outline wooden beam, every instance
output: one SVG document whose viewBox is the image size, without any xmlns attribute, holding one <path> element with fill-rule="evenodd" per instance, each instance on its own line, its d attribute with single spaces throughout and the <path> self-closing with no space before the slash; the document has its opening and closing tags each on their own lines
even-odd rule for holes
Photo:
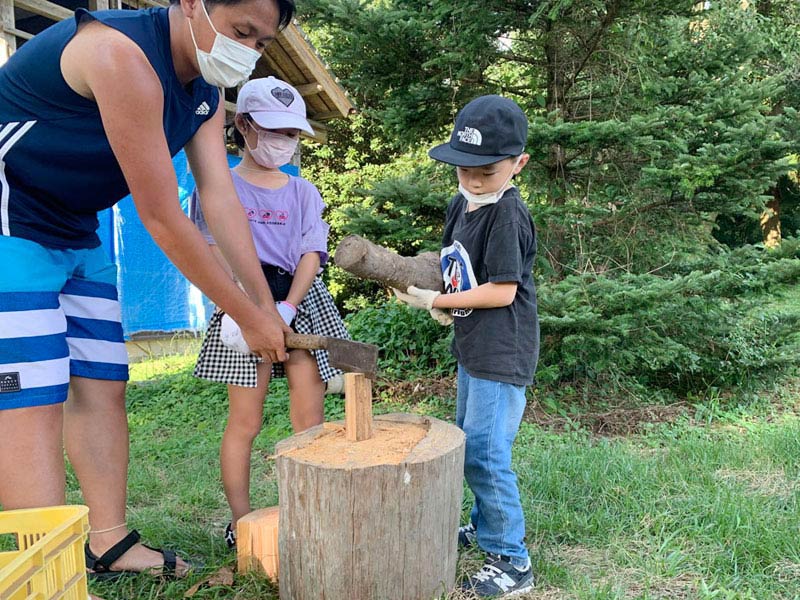
<svg viewBox="0 0 800 600">
<path fill-rule="evenodd" d="M 88 0 L 88 7 L 90 11 L 103 10 L 107 10 L 110 8 L 109 4 L 109 0 Z"/>
<path fill-rule="evenodd" d="M 338 111 L 330 111 L 328 112 L 320 112 L 314 114 L 315 119 L 321 121 L 325 121 L 330 120 L 336 118 L 341 118 L 342 114 Z"/>
<path fill-rule="evenodd" d="M 327 143 L 328 139 L 328 134 L 329 128 L 324 124 L 313 119 L 308 118 L 308 121 L 315 133 L 313 137 L 309 136 L 310 138 L 319 143 L 323 144 Z"/>
<path fill-rule="evenodd" d="M 372 411 L 372 390 L 371 381 L 362 373 L 345 373 L 345 435 L 347 440 L 353 442 L 363 441 L 372 437 L 373 418 Z"/>
<path fill-rule="evenodd" d="M 291 45 L 287 40 L 285 30 L 283 30 L 278 35 L 275 41 L 268 46 L 264 54 L 263 61 L 268 70 L 277 77 L 295 85 L 300 84 L 309 80 L 317 80 L 313 73 L 310 77 L 307 73 L 308 68 L 296 54 Z"/>
<path fill-rule="evenodd" d="M 3 32 L 0 36 L 0 65 L 3 65 L 16 50 L 16 41 L 15 34 L 11 31 L 15 29 L 14 4 L 13 0 L 0 0 L 0 24 Z"/>
<path fill-rule="evenodd" d="M 281 32 L 285 40 L 297 55 L 301 63 L 308 68 L 315 80 L 324 86 L 325 90 L 339 112 L 337 116 L 346 117 L 354 107 L 344 92 L 298 26 L 292 24 Z"/>
<path fill-rule="evenodd" d="M 311 83 L 302 84 L 295 86 L 298 92 L 304 97 L 310 96 L 322 93 L 324 91 L 324 87 L 320 84 L 316 82 L 309 82 Z"/>
<path fill-rule="evenodd" d="M 42 16 L 55 21 L 60 21 L 73 17 L 73 11 L 47 0 L 15 0 L 14 3 L 17 7 Z"/>
<path fill-rule="evenodd" d="M 168 3 L 163 2 L 160 0 L 138 0 L 139 4 L 143 4 L 148 6 L 159 7 L 163 7 L 168 6 Z"/>
<path fill-rule="evenodd" d="M 0 27 L 3 32 L 6 32 L 15 36 L 26 40 L 34 38 L 34 34 L 12 27 Z"/>
</svg>

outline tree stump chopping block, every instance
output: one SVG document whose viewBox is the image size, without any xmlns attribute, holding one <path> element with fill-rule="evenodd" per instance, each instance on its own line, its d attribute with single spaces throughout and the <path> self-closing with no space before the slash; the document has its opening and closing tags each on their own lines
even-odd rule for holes
<svg viewBox="0 0 800 600">
<path fill-rule="evenodd" d="M 443 291 L 443 282 L 438 252 L 425 252 L 412 257 L 401 256 L 360 236 L 350 234 L 340 242 L 334 253 L 334 261 L 337 266 L 360 278 L 376 280 L 386 285 L 405 291 L 411 285 L 424 289 Z"/>
<path fill-rule="evenodd" d="M 427 600 L 453 589 L 457 557 L 457 534 L 461 509 L 465 436 L 459 428 L 434 418 L 403 414 L 375 416 L 372 438 L 361 442 L 348 442 L 341 422 L 326 423 L 280 442 L 276 447 L 280 514 L 279 521 L 280 599 L 285 600 Z"/>
</svg>

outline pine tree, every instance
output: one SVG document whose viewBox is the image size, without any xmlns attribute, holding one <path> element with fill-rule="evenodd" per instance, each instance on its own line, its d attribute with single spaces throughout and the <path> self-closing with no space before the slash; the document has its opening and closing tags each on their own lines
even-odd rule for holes
<svg viewBox="0 0 800 600">
<path fill-rule="evenodd" d="M 528 149 L 533 159 L 519 181 L 539 219 L 542 245 L 555 275 L 592 270 L 646 271 L 663 266 L 671 256 L 694 252 L 698 243 L 714 243 L 710 235 L 714 218 L 744 214 L 759 215 L 771 197 L 768 193 L 780 177 L 790 171 L 798 123 L 796 112 L 783 102 L 791 82 L 791 58 L 799 56 L 793 45 L 772 39 L 777 23 L 757 10 L 741 10 L 738 0 L 714 1 L 710 10 L 698 12 L 694 2 L 615 0 L 484 1 L 392 0 L 359 3 L 352 0 L 307 0 L 302 7 L 332 65 L 379 136 L 397 156 L 445 140 L 456 111 L 471 98 L 484 93 L 506 94 L 521 103 L 531 121 Z M 412 178 L 435 180 L 440 172 L 453 190 L 453 174 L 425 167 L 425 171 L 400 171 L 403 182 L 377 184 L 365 195 L 381 220 L 388 193 L 395 194 L 392 205 L 412 214 L 421 197 L 407 185 Z M 772 44 L 778 44 L 782 60 L 769 60 L 764 50 Z M 446 186 L 433 184 L 430 189 L 446 202 Z M 369 214 L 364 214 L 357 227 L 369 233 Z M 381 237 L 386 233 L 376 224 L 372 232 Z M 430 224 L 421 233 L 436 231 Z"/>
</svg>

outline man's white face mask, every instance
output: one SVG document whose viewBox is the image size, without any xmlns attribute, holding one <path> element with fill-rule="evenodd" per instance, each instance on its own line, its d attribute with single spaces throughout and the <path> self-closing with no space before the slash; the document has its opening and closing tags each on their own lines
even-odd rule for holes
<svg viewBox="0 0 800 600">
<path fill-rule="evenodd" d="M 261 52 L 250 48 L 218 32 L 211 21 L 203 0 L 200 0 L 201 6 L 212 29 L 216 35 L 210 52 L 202 51 L 197 45 L 191 23 L 189 22 L 191 36 L 196 50 L 196 54 L 201 75 L 205 81 L 212 85 L 227 88 L 234 87 L 248 78 L 254 69 L 257 61 L 261 56 Z"/>
</svg>

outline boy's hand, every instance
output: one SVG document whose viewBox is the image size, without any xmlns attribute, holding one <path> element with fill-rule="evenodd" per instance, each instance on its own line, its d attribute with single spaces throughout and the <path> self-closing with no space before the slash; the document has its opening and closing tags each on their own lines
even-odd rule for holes
<svg viewBox="0 0 800 600">
<path fill-rule="evenodd" d="M 432 318 L 437 321 L 440 325 L 445 326 L 451 325 L 455 321 L 450 311 L 437 308 L 432 308 L 429 312 Z"/>
<path fill-rule="evenodd" d="M 407 287 L 407 293 L 402 292 L 396 288 L 392 288 L 397 298 L 410 306 L 430 311 L 433 309 L 433 304 L 435 300 L 441 293 L 437 291 L 418 288 L 414 286 Z"/>
</svg>

